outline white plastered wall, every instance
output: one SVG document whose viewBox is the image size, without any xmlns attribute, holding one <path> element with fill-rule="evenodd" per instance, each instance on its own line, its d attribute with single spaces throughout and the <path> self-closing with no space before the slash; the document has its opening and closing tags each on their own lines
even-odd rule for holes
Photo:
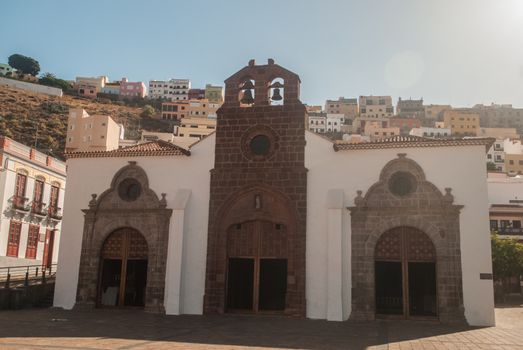
<svg viewBox="0 0 523 350">
<path fill-rule="evenodd" d="M 131 161 L 136 161 L 138 166 L 142 167 L 147 174 L 150 188 L 160 197 L 161 193 L 166 193 L 167 208 L 174 208 L 170 223 L 169 242 L 183 242 L 182 258 L 168 256 L 168 262 L 181 261 L 181 267 L 169 266 L 166 276 L 166 286 L 165 305 L 167 314 L 201 314 L 203 310 L 207 245 L 208 212 L 210 177 L 210 170 L 213 166 L 215 136 L 211 135 L 191 148 L 191 156 L 90 158 L 72 159 L 68 160 L 68 181 L 64 207 L 64 219 L 62 225 L 62 235 L 54 301 L 54 306 L 71 309 L 75 303 L 84 220 L 82 209 L 86 209 L 92 193 L 100 194 L 108 189 L 115 173 Z M 183 211 L 183 236 L 176 229 L 175 218 L 181 209 L 175 198 L 181 191 L 190 191 L 190 195 L 184 204 Z"/>
<path fill-rule="evenodd" d="M 306 272 L 307 317 L 334 320 L 347 319 L 350 315 L 351 295 L 350 216 L 345 207 L 352 206 L 357 190 L 367 191 L 378 179 L 380 171 L 387 162 L 396 158 L 398 153 L 405 153 L 423 168 L 427 178 L 442 191 L 446 187 L 452 187 L 456 205 L 464 205 L 460 218 L 464 302 L 467 321 L 472 325 L 490 325 L 494 323 L 492 280 L 479 280 L 479 273 L 491 273 L 490 240 L 489 236 L 486 176 L 483 146 L 420 148 L 334 152 L 331 142 L 307 131 L 306 166 L 308 170 L 308 194 Z M 209 193 L 209 172 L 213 165 L 214 155 L 214 134 L 192 148 L 192 157 L 156 157 L 71 159 L 68 163 L 68 190 L 65 196 L 65 205 L 60 254 L 60 267 L 58 271 L 54 305 L 69 309 L 74 306 L 78 276 L 78 268 L 84 219 L 81 210 L 86 208 L 92 192 L 99 194 L 108 188 L 114 174 L 132 159 L 147 172 L 151 189 L 158 194 L 167 193 L 168 208 L 174 208 L 170 229 L 170 241 L 183 244 L 180 269 L 172 267 L 173 256 L 168 257 L 170 274 L 166 276 L 166 310 L 168 314 L 201 314 L 203 310 Z M 190 193 L 182 205 L 175 203 L 175 196 L 186 191 Z M 183 228 L 177 227 L 173 221 L 175 217 L 183 217 Z M 339 249 L 333 240 L 339 240 Z"/>
<path fill-rule="evenodd" d="M 306 277 L 307 317 L 334 320 L 346 319 L 350 316 L 351 300 L 350 215 L 346 208 L 342 216 L 340 242 L 342 249 L 342 266 L 338 266 L 339 272 L 327 271 L 334 268 L 333 259 L 328 256 L 328 228 L 332 219 L 332 208 L 329 208 L 328 195 L 330 190 L 343 191 L 345 206 L 353 206 L 357 190 L 362 190 L 364 195 L 371 185 L 378 181 L 380 172 L 387 162 L 396 158 L 398 153 L 405 153 L 422 167 L 428 180 L 443 192 L 446 187 L 451 187 L 455 204 L 464 206 L 460 215 L 460 226 L 463 281 L 463 293 L 466 319 L 470 325 L 494 325 L 493 289 L 491 280 L 480 280 L 480 273 L 492 273 L 488 211 L 488 205 L 484 146 L 474 146 L 427 148 L 412 148 L 348 151 L 335 152 L 330 141 L 307 131 L 306 138 L 307 144 L 305 158 L 305 163 L 308 170 L 308 183 Z M 342 315 L 332 315 L 330 309 L 339 302 L 333 299 L 332 287 L 338 288 L 340 284 L 342 288 Z M 341 283 L 332 280 L 332 276 L 341 276 Z"/>
</svg>

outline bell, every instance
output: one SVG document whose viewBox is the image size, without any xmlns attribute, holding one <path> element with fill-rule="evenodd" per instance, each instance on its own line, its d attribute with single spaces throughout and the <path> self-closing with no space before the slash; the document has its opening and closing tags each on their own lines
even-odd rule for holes
<svg viewBox="0 0 523 350">
<path fill-rule="evenodd" d="M 248 89 L 254 89 L 255 87 L 251 80 L 248 80 L 239 88 L 243 90 Z"/>
<path fill-rule="evenodd" d="M 281 95 L 280 94 L 280 89 L 278 88 L 274 88 L 273 93 L 271 99 L 274 101 L 281 101 L 283 99 Z"/>
<path fill-rule="evenodd" d="M 250 89 L 246 89 L 248 90 L 243 91 L 243 95 L 240 101 L 242 104 L 246 104 L 249 105 L 254 103 L 254 98 L 253 100 L 252 94 Z"/>
</svg>

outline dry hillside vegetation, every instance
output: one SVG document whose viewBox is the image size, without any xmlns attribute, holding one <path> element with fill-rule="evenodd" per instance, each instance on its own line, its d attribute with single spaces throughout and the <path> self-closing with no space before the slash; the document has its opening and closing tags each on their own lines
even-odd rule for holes
<svg viewBox="0 0 523 350">
<path fill-rule="evenodd" d="M 141 118 L 142 109 L 118 104 L 101 103 L 96 101 L 65 95 L 61 98 L 0 86 L 0 135 L 4 135 L 29 146 L 34 146 L 36 141 L 36 148 L 46 153 L 61 157 L 65 146 L 65 142 L 68 113 L 70 108 L 83 108 L 90 114 L 98 114 L 111 115 L 115 121 L 124 125 L 126 130 L 126 138 L 138 139 L 140 127 L 153 131 L 167 131 L 170 127 L 160 121 Z"/>
</svg>

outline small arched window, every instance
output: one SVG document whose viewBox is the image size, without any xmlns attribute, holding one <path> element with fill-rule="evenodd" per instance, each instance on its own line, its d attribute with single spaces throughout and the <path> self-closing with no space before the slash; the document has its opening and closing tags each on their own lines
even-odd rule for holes
<svg viewBox="0 0 523 350">
<path fill-rule="evenodd" d="M 284 103 L 284 80 L 281 78 L 274 78 L 271 82 L 269 86 L 269 99 L 270 105 L 283 105 Z"/>
</svg>

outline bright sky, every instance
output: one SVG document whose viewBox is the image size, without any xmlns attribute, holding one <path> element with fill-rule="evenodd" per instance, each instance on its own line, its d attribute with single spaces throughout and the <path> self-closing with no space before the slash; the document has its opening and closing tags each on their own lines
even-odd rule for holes
<svg viewBox="0 0 523 350">
<path fill-rule="evenodd" d="M 326 98 L 355 97 L 362 95 L 392 95 L 395 102 L 400 97 L 424 98 L 425 103 L 449 103 L 455 106 L 470 106 L 476 103 L 509 103 L 523 108 L 523 0 L 367 0 L 363 1 L 307 0 L 200 0 L 196 1 L 152 0 L 99 0 L 79 1 L 57 0 L 3 1 L 0 13 L 0 62 L 6 62 L 9 55 L 15 53 L 31 56 L 39 61 L 43 72 L 51 72 L 64 79 L 72 79 L 76 76 L 108 75 L 111 80 L 126 76 L 132 81 L 140 80 L 146 82 L 151 79 L 191 78 L 193 87 L 202 87 L 207 83 L 219 84 L 254 58 L 263 65 L 270 56 L 279 64 L 299 74 L 302 81 L 302 101 L 309 104 L 323 104 Z"/>
</svg>

